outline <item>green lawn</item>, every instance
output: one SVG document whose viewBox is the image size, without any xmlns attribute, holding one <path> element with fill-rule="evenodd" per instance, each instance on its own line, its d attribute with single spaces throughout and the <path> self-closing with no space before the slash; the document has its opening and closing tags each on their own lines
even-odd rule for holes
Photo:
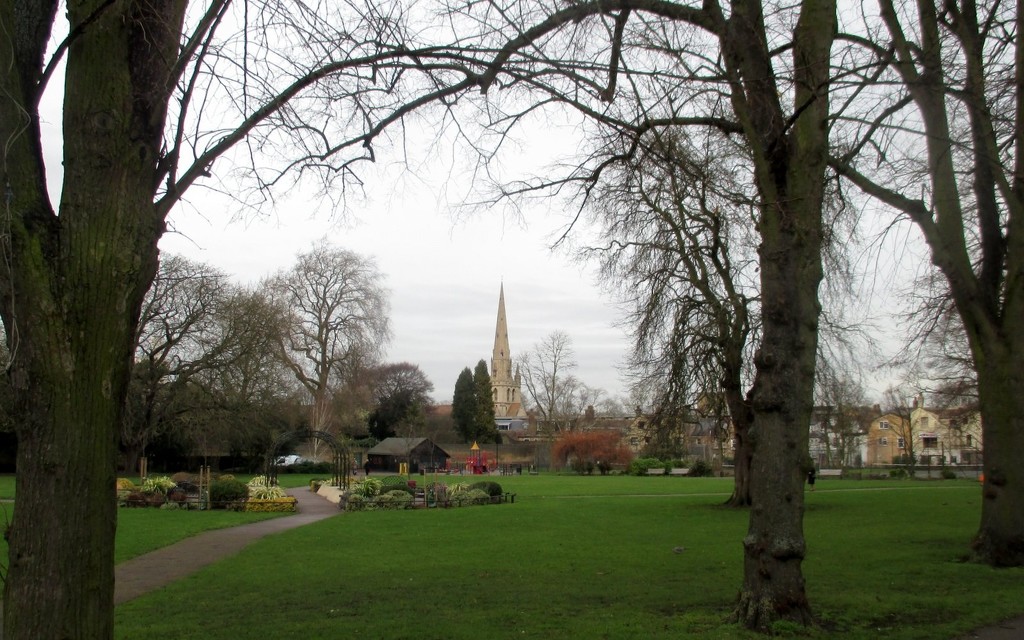
<svg viewBox="0 0 1024 640">
<path fill-rule="evenodd" d="M 0 474 L 0 500 L 10 500 L 14 498 L 15 494 L 15 476 L 12 474 Z"/>
<path fill-rule="evenodd" d="M 718 479 L 540 476 L 493 478 L 518 495 L 514 504 L 444 510 L 351 513 L 264 539 L 240 553 L 163 590 L 117 608 L 117 638 L 213 639 L 340 638 L 757 638 L 726 621 L 742 578 L 741 540 L 747 527 L 747 513 L 721 507 L 731 481 Z M 846 481 L 828 479 L 808 495 L 805 523 L 809 550 L 804 565 L 808 593 L 821 627 L 807 635 L 779 625 L 778 634 L 817 638 L 950 638 L 1024 611 L 1024 570 L 995 570 L 959 561 L 978 522 L 980 493 L 976 482 Z M 447 481 L 473 481 L 468 476 Z"/>
</svg>

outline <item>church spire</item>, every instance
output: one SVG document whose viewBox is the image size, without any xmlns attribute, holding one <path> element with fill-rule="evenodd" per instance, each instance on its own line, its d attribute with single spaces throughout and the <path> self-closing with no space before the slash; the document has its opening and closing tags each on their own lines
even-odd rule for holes
<svg viewBox="0 0 1024 640">
<path fill-rule="evenodd" d="M 491 362 L 491 382 L 496 417 L 525 417 L 526 413 L 522 405 L 522 396 L 519 377 L 513 375 L 513 365 L 509 343 L 503 283 L 500 289 L 494 344 Z"/>
<path fill-rule="evenodd" d="M 492 379 L 499 377 L 511 376 L 511 361 L 505 305 L 503 282 L 500 289 L 494 344 L 491 359 L 492 366 L 491 375 Z"/>
</svg>

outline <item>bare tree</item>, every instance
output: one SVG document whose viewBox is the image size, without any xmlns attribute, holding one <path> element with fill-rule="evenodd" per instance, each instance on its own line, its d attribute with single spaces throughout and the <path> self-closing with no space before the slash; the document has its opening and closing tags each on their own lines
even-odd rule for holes
<svg viewBox="0 0 1024 640">
<path fill-rule="evenodd" d="M 331 400 L 335 392 L 358 371 L 377 361 L 390 338 L 388 301 L 382 275 L 373 261 L 347 250 L 332 247 L 322 242 L 308 252 L 299 255 L 295 267 L 277 275 L 267 285 L 284 318 L 284 330 L 278 353 L 310 398 L 309 427 L 316 431 L 335 432 Z"/>
<path fill-rule="evenodd" d="M 229 292 L 229 286 L 223 274 L 207 266 L 176 256 L 165 256 L 160 262 L 158 273 L 146 296 L 140 318 L 135 359 L 121 431 L 121 445 L 126 457 L 126 469 L 134 470 L 149 441 L 164 431 L 171 423 L 175 412 L 186 411 L 180 397 L 202 372 L 222 365 L 227 344 L 218 330 L 217 319 L 221 304 Z"/>
<path fill-rule="evenodd" d="M 220 306 L 217 321 L 224 343 L 221 366 L 198 373 L 198 384 L 204 391 L 203 401 L 208 410 L 190 420 L 189 441 L 195 450 L 204 454 L 215 450 L 247 453 L 252 459 L 262 459 L 275 434 L 295 426 L 292 422 L 300 407 L 298 388 L 292 375 L 276 355 L 283 329 L 280 316 L 263 291 L 235 289 Z"/>
<path fill-rule="evenodd" d="M 853 376 L 851 372 L 836 366 L 834 362 L 819 361 L 816 371 L 816 395 L 820 407 L 817 411 L 820 429 L 816 434 L 820 438 L 819 445 L 825 451 L 826 464 L 833 468 L 841 468 L 852 464 L 859 437 L 865 432 L 865 426 L 870 420 L 865 412 L 865 393 L 862 385 Z"/>
<path fill-rule="evenodd" d="M 600 260 L 602 280 L 614 286 L 621 300 L 632 308 L 624 323 L 634 336 L 630 368 L 645 386 L 654 377 L 660 390 L 651 427 L 675 429 L 679 418 L 688 415 L 693 407 L 711 397 L 724 399 L 719 425 L 731 419 L 736 442 L 734 488 L 729 505 L 749 506 L 751 450 L 749 432 L 752 416 L 745 394 L 752 377 L 750 364 L 758 315 L 754 244 L 750 232 L 753 202 L 738 179 L 742 160 L 725 137 L 708 131 L 695 141 L 685 133 L 665 132 L 646 146 L 643 141 L 629 141 L 637 147 L 636 153 L 598 187 L 597 202 L 604 244 L 585 251 L 584 255 Z"/>
<path fill-rule="evenodd" d="M 571 337 L 563 331 L 553 331 L 520 358 L 519 365 L 526 394 L 539 414 L 540 429 L 550 437 L 557 433 L 573 429 L 576 421 L 587 407 L 596 402 L 599 392 L 589 388 L 572 374 L 577 366 Z"/>
<path fill-rule="evenodd" d="M 932 261 L 944 278 L 967 339 L 977 380 L 983 431 L 985 481 L 980 526 L 971 546 L 980 560 L 999 567 L 1024 565 L 1024 394 L 1019 355 L 1024 348 L 1024 235 L 1016 231 L 1024 222 L 1024 137 L 1021 119 L 1021 89 L 1024 84 L 1024 41 L 1019 37 L 1024 20 L 1018 3 L 987 2 L 937 3 L 927 0 L 904 3 L 879 0 L 880 21 L 867 24 L 846 60 L 847 82 L 858 83 L 858 96 L 836 124 L 837 144 L 831 161 L 837 171 L 861 190 L 917 225 L 930 251 Z"/>
</svg>

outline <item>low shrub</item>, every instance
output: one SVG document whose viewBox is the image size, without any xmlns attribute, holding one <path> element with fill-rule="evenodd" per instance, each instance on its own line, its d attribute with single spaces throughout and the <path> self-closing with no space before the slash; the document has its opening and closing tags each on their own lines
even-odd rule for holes
<svg viewBox="0 0 1024 640">
<path fill-rule="evenodd" d="M 368 498 L 378 495 L 382 492 L 383 484 L 380 479 L 370 477 L 365 479 L 355 485 L 353 492 L 358 495 Z"/>
<path fill-rule="evenodd" d="M 346 511 L 360 511 L 367 510 L 368 499 L 363 495 L 355 493 L 352 493 L 342 497 L 342 501 L 339 506 Z"/>
<path fill-rule="evenodd" d="M 501 496 L 503 492 L 500 484 L 493 481 L 480 481 L 470 485 L 468 490 L 479 489 L 483 491 L 490 497 Z"/>
<path fill-rule="evenodd" d="M 133 481 L 127 478 L 118 478 L 116 481 L 116 489 L 120 491 L 124 490 L 129 491 L 135 490 L 137 488 Z"/>
<path fill-rule="evenodd" d="M 281 512 L 295 512 L 297 500 L 293 497 L 286 496 L 284 497 L 264 499 L 256 498 L 250 498 L 245 504 L 244 511 L 249 512 L 274 513 Z M 272 488 L 277 489 L 277 487 Z"/>
<path fill-rule="evenodd" d="M 176 482 L 167 476 L 149 477 L 143 482 L 142 489 L 143 493 L 156 493 L 165 494 L 171 489 L 176 488 Z"/>
<path fill-rule="evenodd" d="M 381 494 L 372 500 L 378 509 L 391 509 L 396 510 L 410 508 L 412 504 L 413 498 L 410 494 L 399 489 L 394 489 Z"/>
<path fill-rule="evenodd" d="M 209 492 L 211 502 L 216 503 L 225 503 L 242 501 L 248 496 L 248 488 L 246 484 L 233 478 L 226 480 L 222 478 L 212 483 Z"/>
<path fill-rule="evenodd" d="M 380 478 L 384 492 L 395 488 L 402 489 L 409 487 L 409 481 L 404 476 L 396 475 L 390 475 Z"/>
<path fill-rule="evenodd" d="M 710 464 L 706 461 L 702 459 L 696 459 L 689 467 L 688 477 L 709 477 L 713 475 L 713 470 Z"/>
<path fill-rule="evenodd" d="M 896 479 L 903 479 L 908 477 L 908 474 L 906 470 L 901 468 L 894 468 L 889 471 L 889 477 Z"/>
<path fill-rule="evenodd" d="M 278 486 L 256 485 L 250 485 L 248 488 L 248 495 L 249 499 L 264 500 L 274 500 L 284 498 L 288 496 L 282 488 Z"/>
<path fill-rule="evenodd" d="M 665 463 L 657 458 L 636 458 L 629 464 L 629 474 L 641 476 L 646 475 L 649 469 L 665 468 L 666 467 Z"/>
<path fill-rule="evenodd" d="M 281 471 L 288 474 L 317 474 L 330 473 L 332 470 L 332 465 L 326 462 L 306 461 L 301 461 L 294 464 L 283 467 L 281 467 Z"/>
<path fill-rule="evenodd" d="M 454 506 L 462 506 L 482 504 L 488 504 L 490 501 L 490 496 L 484 491 L 480 489 L 468 489 L 452 496 L 451 501 Z"/>
<path fill-rule="evenodd" d="M 957 478 L 956 472 L 950 469 L 942 469 L 941 475 L 943 479 L 951 480 Z"/>
</svg>

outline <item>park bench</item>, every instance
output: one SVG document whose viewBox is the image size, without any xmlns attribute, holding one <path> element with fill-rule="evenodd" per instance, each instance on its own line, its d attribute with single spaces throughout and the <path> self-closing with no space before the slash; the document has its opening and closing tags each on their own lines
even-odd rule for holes
<svg viewBox="0 0 1024 640">
<path fill-rule="evenodd" d="M 673 468 L 669 471 L 669 475 L 674 476 L 687 476 L 689 473 L 689 468 Z"/>
<path fill-rule="evenodd" d="M 648 468 L 646 472 L 647 475 L 665 475 L 665 469 L 661 467 L 657 468 Z"/>
<path fill-rule="evenodd" d="M 842 469 L 822 469 L 817 472 L 817 478 L 842 478 Z"/>
</svg>

